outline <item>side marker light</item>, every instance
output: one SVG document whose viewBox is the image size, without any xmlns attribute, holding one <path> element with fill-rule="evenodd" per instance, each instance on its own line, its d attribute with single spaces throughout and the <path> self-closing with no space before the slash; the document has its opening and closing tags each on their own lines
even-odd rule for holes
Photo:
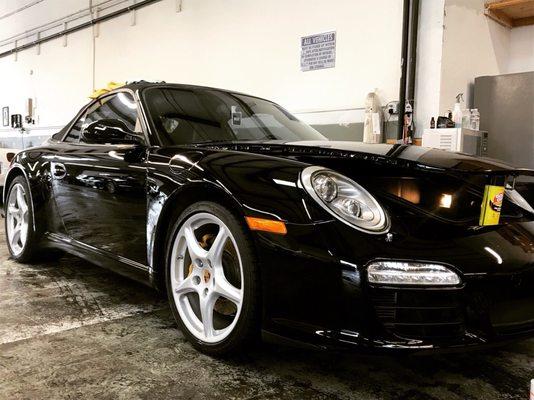
<svg viewBox="0 0 534 400">
<path fill-rule="evenodd" d="M 287 229 L 285 223 L 281 221 L 260 218 L 250 217 L 246 217 L 246 221 L 250 229 L 256 231 L 261 231 L 284 235 L 287 233 Z"/>
</svg>

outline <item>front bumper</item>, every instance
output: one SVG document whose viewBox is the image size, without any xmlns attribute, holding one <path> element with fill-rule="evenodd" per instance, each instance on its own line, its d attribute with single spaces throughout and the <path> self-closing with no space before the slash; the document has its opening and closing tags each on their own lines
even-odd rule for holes
<svg viewBox="0 0 534 400">
<path fill-rule="evenodd" d="M 460 239 L 434 249 L 431 255 L 426 246 L 420 251 L 411 243 L 404 243 L 400 246 L 389 246 L 383 242 L 377 246 L 360 238 L 336 237 L 337 226 L 333 223 L 319 226 L 300 227 L 295 232 L 288 228 L 288 238 L 274 242 L 264 236 L 259 240 L 260 258 L 263 262 L 264 288 L 264 328 L 269 338 L 289 338 L 294 341 L 324 348 L 361 348 L 429 351 L 491 345 L 534 336 L 534 255 L 531 245 L 525 245 L 525 235 L 532 237 L 533 223 L 524 225 L 520 246 L 503 247 L 500 243 L 493 241 L 493 248 L 500 249 L 505 261 L 498 265 L 491 264 L 492 257 L 471 250 L 478 239 L 482 249 L 494 239 L 494 232 L 464 239 L 464 247 Z M 425 256 L 419 261 L 433 261 L 458 266 L 463 283 L 455 287 L 428 287 L 372 285 L 367 282 L 365 267 L 372 258 L 415 259 L 423 252 Z M 500 227 L 499 238 L 510 240 L 509 227 Z M 344 252 L 338 251 L 348 239 L 353 246 L 343 246 Z M 474 265 L 470 271 L 468 265 Z"/>
<path fill-rule="evenodd" d="M 432 288 L 386 287 L 374 286 L 368 288 L 369 300 L 374 311 L 376 328 L 372 341 L 381 346 L 404 348 L 445 348 L 461 346 L 480 345 L 507 341 L 534 336 L 534 270 L 510 275 L 489 277 L 485 276 L 469 277 L 461 287 L 451 288 Z M 380 337 L 377 342 L 377 332 Z"/>
</svg>

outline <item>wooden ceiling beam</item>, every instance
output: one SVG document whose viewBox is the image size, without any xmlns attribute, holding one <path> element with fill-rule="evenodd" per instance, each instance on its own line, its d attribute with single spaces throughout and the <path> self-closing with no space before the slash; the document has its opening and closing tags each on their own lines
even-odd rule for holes
<svg viewBox="0 0 534 400">
<path fill-rule="evenodd" d="M 487 10 L 489 9 L 485 10 L 485 15 L 487 16 L 498 23 L 506 27 L 510 28 L 514 27 L 514 25 L 512 19 L 510 18 L 500 10 Z"/>
</svg>

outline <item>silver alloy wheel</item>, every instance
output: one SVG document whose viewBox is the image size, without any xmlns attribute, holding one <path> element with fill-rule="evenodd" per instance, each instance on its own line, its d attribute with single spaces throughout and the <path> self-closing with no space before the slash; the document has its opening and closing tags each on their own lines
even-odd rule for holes
<svg viewBox="0 0 534 400">
<path fill-rule="evenodd" d="M 198 213 L 189 217 L 182 225 L 174 241 L 171 256 L 170 272 L 171 286 L 176 307 L 183 322 L 192 335 L 204 342 L 211 343 L 220 342 L 230 334 L 238 321 L 243 301 L 243 268 L 238 246 L 230 230 L 222 220 L 210 213 Z M 223 263 L 223 255 L 227 248 L 227 241 L 235 249 L 240 278 L 240 289 L 227 279 Z M 214 314 L 216 302 L 220 299 L 227 299 L 236 306 L 232 321 L 226 327 L 216 328 L 214 322 Z M 195 231 L 208 226 L 217 226 L 218 230 L 209 249 L 203 248 L 196 235 Z"/>
<path fill-rule="evenodd" d="M 7 221 L 7 230 L 8 242 L 13 255 L 17 256 L 22 253 L 27 240 L 29 223 L 29 207 L 26 198 L 26 193 L 22 184 L 18 183 L 12 187 L 9 195 L 6 215 Z"/>
</svg>

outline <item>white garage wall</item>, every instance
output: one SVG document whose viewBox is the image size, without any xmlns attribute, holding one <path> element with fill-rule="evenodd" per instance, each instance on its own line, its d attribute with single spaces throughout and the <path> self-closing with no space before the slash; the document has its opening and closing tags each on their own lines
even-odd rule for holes
<svg viewBox="0 0 534 400">
<path fill-rule="evenodd" d="M 88 0 L 2 0 L 0 3 L 0 41 L 19 33 L 25 32 L 33 28 L 74 13 L 88 7 L 89 3 Z"/>
<path fill-rule="evenodd" d="M 484 15 L 484 0 L 445 0 L 445 8 L 443 58 L 441 80 L 440 107 L 441 115 L 445 115 L 446 111 L 453 108 L 455 97 L 458 93 L 464 93 L 466 104 L 471 105 L 474 78 L 483 75 L 494 75 L 506 73 L 508 68 L 510 43 L 510 29 L 502 26 Z"/>
<path fill-rule="evenodd" d="M 456 94 L 461 92 L 465 93 L 466 104 L 472 107 L 472 96 L 474 79 L 479 76 L 534 71 L 534 26 L 519 27 L 511 29 L 501 25 L 484 15 L 484 4 L 487 0 L 445 0 L 444 38 L 443 49 L 443 61 L 441 77 L 440 110 L 443 116 L 447 109 L 452 109 Z"/>
<path fill-rule="evenodd" d="M 69 46 L 65 48 L 56 41 L 45 43 L 41 46 L 41 55 L 36 55 L 36 50 L 32 49 L 19 53 L 16 62 L 14 55 L 0 60 L 0 87 L 4 88 L 0 91 L 0 106 L 9 105 L 11 113 L 27 114 L 26 102 L 28 98 L 33 98 L 35 102 L 37 119 L 37 126 L 54 126 L 64 124 L 70 120 L 81 106 L 88 101 L 87 97 L 92 91 L 91 75 L 92 65 L 91 52 L 81 50 L 91 46 L 91 34 L 75 33 L 69 37 Z"/>
<path fill-rule="evenodd" d="M 247 92 L 275 100 L 295 112 L 362 108 L 367 92 L 377 87 L 384 103 L 398 98 L 400 42 L 402 19 L 402 2 L 398 0 L 332 0 L 327 2 L 316 0 L 269 1 L 251 0 L 183 0 L 181 12 L 176 13 L 176 0 L 165 0 L 137 11 L 135 26 L 131 26 L 131 15 L 125 15 L 99 25 L 99 35 L 95 40 L 95 79 L 97 88 L 112 80 L 151 79 L 215 86 Z M 0 106 L 9 105 L 12 112 L 26 114 L 25 98 L 35 97 L 40 125 L 51 126 L 64 124 L 86 100 L 92 88 L 92 37 L 90 29 L 69 35 L 67 48 L 60 39 L 43 44 L 39 56 L 33 48 L 19 53 L 16 62 L 14 56 L 0 59 Z M 300 37 L 331 30 L 337 31 L 336 68 L 300 73 Z M 28 21 L 35 25 L 79 9 L 83 4 L 77 0 L 66 9 L 66 2 L 45 0 L 28 11 L 26 21 L 21 15 L 1 21 L 0 38 L 28 28 Z M 58 4 L 65 4 L 64 13 L 59 12 Z"/>
<path fill-rule="evenodd" d="M 510 58 L 507 73 L 517 73 L 521 72 L 534 71 L 534 25 L 528 26 L 515 28 L 511 31 Z"/>
<path fill-rule="evenodd" d="M 428 128 L 431 116 L 446 115 L 447 109 L 452 109 L 457 93 L 464 93 L 467 106 L 471 107 L 474 81 L 479 76 L 534 71 L 534 26 L 529 26 L 510 29 L 502 26 L 484 15 L 484 4 L 486 0 L 436 0 L 428 1 L 422 0 L 421 7 L 418 48 L 416 94 L 416 134 L 420 136 L 424 128 Z"/>
</svg>

